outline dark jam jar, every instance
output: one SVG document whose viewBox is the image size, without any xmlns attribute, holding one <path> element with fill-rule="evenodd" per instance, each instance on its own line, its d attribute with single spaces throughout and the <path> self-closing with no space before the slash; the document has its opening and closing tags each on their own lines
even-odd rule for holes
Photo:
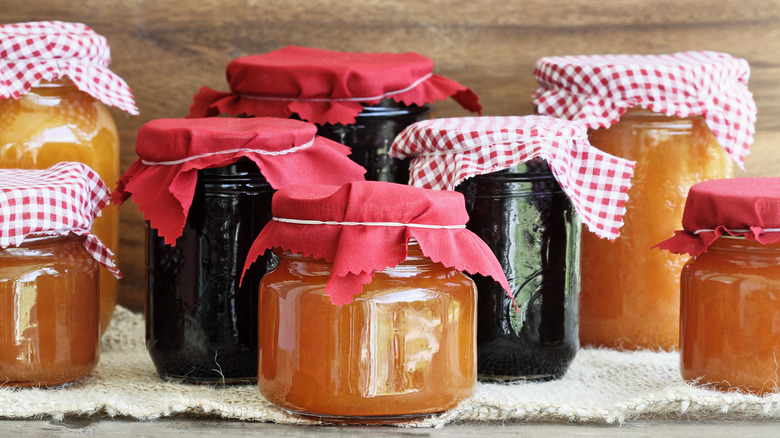
<svg viewBox="0 0 780 438">
<path fill-rule="evenodd" d="M 388 152 L 395 138 L 403 129 L 412 124 L 428 117 L 433 108 L 431 104 L 417 105 L 406 105 L 386 98 L 376 105 L 365 106 L 363 110 L 352 124 L 329 124 L 319 125 L 317 134 L 350 147 L 352 151 L 350 158 L 368 170 L 365 175 L 366 180 L 391 182 L 407 184 L 409 179 L 409 159 L 401 160 L 388 156 Z"/>
<path fill-rule="evenodd" d="M 258 357 L 257 342 L 257 293 L 260 280 L 274 260 L 270 251 L 248 270 L 239 288 L 239 280 L 249 246 L 266 223 L 271 220 L 271 201 L 273 190 L 250 159 L 243 158 L 234 164 L 222 167 L 199 170 L 197 187 L 184 229 L 175 246 L 166 245 L 155 229 L 147 227 L 147 271 L 146 342 L 148 350 L 160 376 L 168 380 L 190 383 L 256 383 Z"/>
<path fill-rule="evenodd" d="M 485 241 L 501 263 L 510 285 L 517 308 L 505 291 L 491 279 L 476 275 L 472 276 L 478 287 L 478 318 L 477 337 L 478 375 L 481 380 L 553 380 L 564 376 L 579 347 L 578 334 L 579 249 L 580 225 L 568 197 L 563 192 L 544 161 L 535 159 L 508 169 L 470 178 L 455 188 L 464 194 L 469 218 L 467 227 Z"/>
</svg>

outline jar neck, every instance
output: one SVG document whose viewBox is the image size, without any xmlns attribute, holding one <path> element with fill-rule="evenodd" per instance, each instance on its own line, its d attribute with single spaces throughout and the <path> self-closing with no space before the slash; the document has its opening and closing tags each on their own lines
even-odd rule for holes
<svg viewBox="0 0 780 438">
<path fill-rule="evenodd" d="M 412 238 L 407 245 L 407 258 L 394 267 L 385 268 L 383 272 L 389 274 L 402 273 L 411 269 L 424 269 L 444 266 L 439 263 L 434 263 L 431 259 L 424 255 L 418 243 Z M 317 259 L 288 251 L 282 251 L 275 249 L 274 251 L 281 261 L 286 261 L 292 263 L 303 264 L 307 265 L 307 270 L 311 272 L 325 272 L 330 273 L 333 264 L 321 259 Z"/>
<path fill-rule="evenodd" d="M 668 124 L 671 128 L 682 129 L 690 129 L 694 122 L 703 122 L 704 118 L 700 115 L 692 115 L 687 117 L 669 116 L 663 113 L 650 110 L 636 106 L 628 109 L 623 115 L 620 120 L 628 120 L 634 123 L 645 123 L 654 125 L 663 124 Z"/>
<path fill-rule="evenodd" d="M 65 98 L 70 99 L 90 99 L 95 100 L 92 96 L 78 89 L 71 79 L 65 77 L 51 81 L 42 81 L 31 87 L 29 91 L 22 96 L 33 99 L 61 99 Z"/>
<path fill-rule="evenodd" d="M 780 259 L 780 243 L 768 244 L 765 245 L 753 240 L 749 240 L 743 237 L 721 236 L 708 247 L 706 254 L 717 255 L 723 257 L 731 258 L 738 257 L 742 255 L 774 257 Z"/>
</svg>

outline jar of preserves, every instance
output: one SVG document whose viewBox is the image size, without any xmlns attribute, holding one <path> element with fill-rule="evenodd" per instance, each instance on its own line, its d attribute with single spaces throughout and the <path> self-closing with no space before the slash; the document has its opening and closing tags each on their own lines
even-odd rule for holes
<svg viewBox="0 0 780 438">
<path fill-rule="evenodd" d="M 657 246 L 670 251 L 692 255 L 681 271 L 680 366 L 682 377 L 691 384 L 710 387 L 724 391 L 740 391 L 761 395 L 780 392 L 778 384 L 778 358 L 780 351 L 780 232 L 780 178 L 740 178 L 728 180 L 713 180 L 694 185 L 689 193 L 683 217 L 683 230 Z"/>
<path fill-rule="evenodd" d="M 13 74 L 0 83 L 0 166 L 7 168 L 44 169 L 63 161 L 83 162 L 94 169 L 110 185 L 119 179 L 119 139 L 116 127 L 106 105 L 116 106 L 132 114 L 138 113 L 127 85 L 107 68 L 111 56 L 106 39 L 79 23 L 39 22 L 6 25 L 0 26 L 0 42 L 5 54 L 0 62 L 1 71 Z M 115 251 L 119 245 L 118 227 L 120 214 L 115 206 L 109 205 L 95 221 L 93 233 Z M 101 269 L 100 277 L 101 317 L 101 331 L 107 327 L 117 301 L 117 280 L 110 272 Z M 23 82 L 14 75 L 21 72 L 28 78 L 37 75 L 39 81 Z M 39 52 L 39 57 L 27 58 L 33 48 Z M 7 52 L 6 47 L 15 47 Z"/>
<path fill-rule="evenodd" d="M 279 257 L 279 265 L 261 280 L 259 302 L 259 359 L 258 386 L 263 396 L 294 415 L 330 422 L 359 423 L 391 423 L 420 418 L 450 409 L 471 395 L 476 385 L 475 329 L 476 287 L 459 269 L 482 273 L 507 284 L 499 265 L 486 246 L 463 226 L 466 219 L 462 195 L 454 192 L 440 192 L 381 182 L 354 182 L 341 186 L 292 186 L 278 190 L 273 199 L 274 220 L 265 227 L 253 245 L 247 263 L 272 246 Z"/>
<path fill-rule="evenodd" d="M 251 243 L 271 217 L 271 197 L 276 188 L 299 182 L 341 182 L 362 178 L 363 169 L 345 157 L 349 151 L 343 145 L 315 136 L 316 127 L 301 121 L 265 118 L 240 119 L 212 118 L 208 119 L 166 119 L 149 122 L 139 130 L 136 150 L 140 158 L 120 180 L 118 196 L 125 198 L 132 194 L 148 221 L 147 243 L 146 345 L 159 375 L 168 380 L 190 383 L 234 384 L 255 382 L 257 375 L 257 292 L 260 279 L 275 261 L 268 250 L 246 275 L 243 284 L 239 285 L 238 271 L 243 265 Z M 159 196 L 160 187 L 164 187 L 166 195 Z"/>
<path fill-rule="evenodd" d="M 95 236 L 88 234 L 92 219 L 108 203 L 108 190 L 93 170 L 79 163 L 61 163 L 47 170 L 0 170 L 1 223 L 0 248 L 0 380 L 3 386 L 25 387 L 30 386 L 57 386 L 71 383 L 86 377 L 99 362 L 100 326 L 98 269 L 101 263 L 118 275 L 109 252 Z M 41 217 L 39 213 L 46 210 L 45 219 L 30 221 L 31 217 Z"/>
<path fill-rule="evenodd" d="M 620 238 L 611 243 L 586 233 L 582 235 L 581 251 L 580 340 L 582 344 L 615 348 L 677 350 L 679 338 L 679 272 L 687 258 L 648 249 L 678 227 L 688 188 L 704 180 L 733 177 L 732 159 L 741 166 L 753 136 L 756 108 L 746 84 L 750 69 L 744 60 L 713 52 L 687 52 L 670 55 L 626 55 L 551 57 L 538 60 L 535 73 L 540 86 L 534 97 L 540 113 L 582 121 L 590 128 L 591 145 L 611 154 L 637 162 Z M 621 275 L 613 275 L 619 265 Z M 660 75 L 666 82 L 657 82 Z"/>
<path fill-rule="evenodd" d="M 264 54 L 239 57 L 227 65 L 227 76 L 231 92 L 227 93 L 218 92 L 204 87 L 195 95 L 189 118 L 219 115 L 291 117 L 315 123 L 318 127 L 318 134 L 351 147 L 353 160 L 367 169 L 366 178 L 372 180 L 407 183 L 409 164 L 386 155 L 394 137 L 410 124 L 428 117 L 434 101 L 451 96 L 466 109 L 478 113 L 481 109 L 477 97 L 471 90 L 452 80 L 433 74 L 433 61 L 417 53 L 363 53 L 339 52 L 291 46 Z"/>
<path fill-rule="evenodd" d="M 478 288 L 478 372 L 481 380 L 549 380 L 563 377 L 578 350 L 579 241 L 580 223 L 575 208 L 581 211 L 584 222 L 605 237 L 616 238 L 633 163 L 603 154 L 589 145 L 585 126 L 578 123 L 542 116 L 441 119 L 420 122 L 407 128 L 393 144 L 390 155 L 412 157 L 411 184 L 431 188 L 454 189 L 464 194 L 469 220 L 466 227 L 485 241 L 500 262 L 513 294 L 508 296 L 494 282 L 478 275 L 473 276 Z M 597 174 L 608 175 L 594 185 L 581 185 Z M 587 163 L 580 159 L 585 155 L 590 157 Z"/>
</svg>

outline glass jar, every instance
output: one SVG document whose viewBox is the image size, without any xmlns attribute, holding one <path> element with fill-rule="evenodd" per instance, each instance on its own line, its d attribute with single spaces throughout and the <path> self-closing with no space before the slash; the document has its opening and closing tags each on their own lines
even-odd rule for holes
<svg viewBox="0 0 780 438">
<path fill-rule="evenodd" d="M 376 273 L 374 278 L 350 304 L 334 306 L 324 291 L 332 265 L 323 261 L 286 252 L 281 253 L 278 266 L 263 278 L 260 288 L 259 311 L 259 360 L 258 385 L 263 397 L 293 414 L 308 418 L 331 422 L 376 423 L 404 421 L 427 416 L 452 408 L 473 393 L 476 382 L 475 330 L 476 288 L 471 280 L 459 271 L 433 262 L 422 254 L 417 244 L 411 241 L 405 262 Z"/>
<path fill-rule="evenodd" d="M 469 219 L 466 227 L 485 241 L 501 263 L 512 290 L 514 302 L 494 280 L 478 275 L 472 276 L 478 287 L 478 318 L 477 339 L 479 379 L 508 380 L 523 379 L 550 380 L 562 377 L 576 354 L 578 347 L 579 241 L 580 227 L 572 206 L 543 160 L 535 159 L 505 170 L 470 178 L 455 189 L 464 193 Z"/>
<path fill-rule="evenodd" d="M 98 363 L 100 328 L 98 264 L 83 246 L 84 237 L 69 235 L 27 237 L 19 247 L 0 248 L 0 386 L 56 386 L 74 382 L 88 375 Z"/>
<path fill-rule="evenodd" d="M 679 229 L 687 192 L 693 184 L 706 180 L 731 177 L 733 173 L 731 160 L 719 145 L 702 117 L 677 118 L 640 109 L 630 109 L 614 126 L 590 131 L 590 143 L 602 151 L 637 162 L 620 237 L 613 242 L 583 232 L 581 246 L 580 343 L 586 345 L 630 349 L 677 350 L 679 337 L 679 273 L 687 258 L 650 248 Z"/>
<path fill-rule="evenodd" d="M 0 99 L 0 167 L 9 168 L 44 169 L 62 161 L 73 161 L 85 163 L 95 170 L 109 186 L 119 179 L 119 145 L 117 129 L 111 116 L 104 104 L 80 90 L 68 78 L 50 82 L 42 82 L 16 100 L 10 99 Z M 118 231 L 119 218 L 118 207 L 112 204 L 103 209 L 101 216 L 95 219 L 91 232 L 112 250 L 117 251 L 119 242 Z M 117 301 L 117 279 L 105 269 L 100 268 L 101 334 L 109 324 Z"/>
<path fill-rule="evenodd" d="M 388 152 L 396 136 L 408 126 L 428 117 L 433 108 L 429 103 L 421 106 L 415 105 L 406 105 L 385 97 L 380 103 L 373 105 L 366 105 L 363 110 L 356 118 L 354 123 L 346 125 L 338 123 L 334 124 L 317 125 L 318 129 L 317 134 L 350 147 L 352 151 L 349 157 L 367 170 L 365 176 L 366 180 L 375 181 L 383 181 L 407 184 L 409 180 L 409 159 L 402 160 L 390 157 Z"/>
<path fill-rule="evenodd" d="M 780 353 L 780 244 L 762 244 L 742 238 L 721 236 L 704 253 L 693 257 L 685 264 L 681 274 L 680 363 L 682 377 L 691 383 L 709 386 L 722 390 L 739 390 L 760 395 L 778 391 L 778 357 Z"/>
<path fill-rule="evenodd" d="M 252 161 L 243 158 L 234 164 L 222 167 L 199 170 L 197 186 L 184 229 L 175 246 L 167 245 L 154 229 L 147 227 L 147 262 L 146 345 L 159 375 L 168 380 L 190 383 L 255 383 L 257 374 L 257 292 L 261 278 L 274 261 L 270 251 L 247 272 L 239 288 L 239 280 L 246 256 L 253 241 L 265 224 L 271 220 L 271 201 L 273 190 Z"/>
</svg>

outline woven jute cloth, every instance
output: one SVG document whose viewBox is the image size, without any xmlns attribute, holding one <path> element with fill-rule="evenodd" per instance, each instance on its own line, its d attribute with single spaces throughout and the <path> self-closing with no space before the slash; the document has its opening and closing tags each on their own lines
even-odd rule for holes
<svg viewBox="0 0 780 438">
<path fill-rule="evenodd" d="M 601 424 L 654 419 L 738 419 L 743 420 L 780 419 L 780 393 L 761 397 L 736 393 L 726 393 L 694 387 L 683 382 L 679 374 L 677 353 L 651 352 L 624 352 L 582 348 L 564 379 L 552 382 L 503 384 L 479 384 L 474 395 L 454 409 L 436 417 L 403 425 L 417 427 L 440 427 L 452 422 L 473 421 L 581 422 Z M 178 414 L 267 422 L 307 424 L 312 422 L 291 417 L 264 399 L 255 386 L 200 386 L 163 382 L 157 375 L 143 343 L 143 317 L 118 307 L 114 320 L 103 337 L 101 362 L 90 377 L 74 385 L 55 389 L 22 389 L 0 388 L 0 416 L 8 418 L 62 418 L 67 415 L 121 416 L 142 420 L 151 420 Z"/>
</svg>

